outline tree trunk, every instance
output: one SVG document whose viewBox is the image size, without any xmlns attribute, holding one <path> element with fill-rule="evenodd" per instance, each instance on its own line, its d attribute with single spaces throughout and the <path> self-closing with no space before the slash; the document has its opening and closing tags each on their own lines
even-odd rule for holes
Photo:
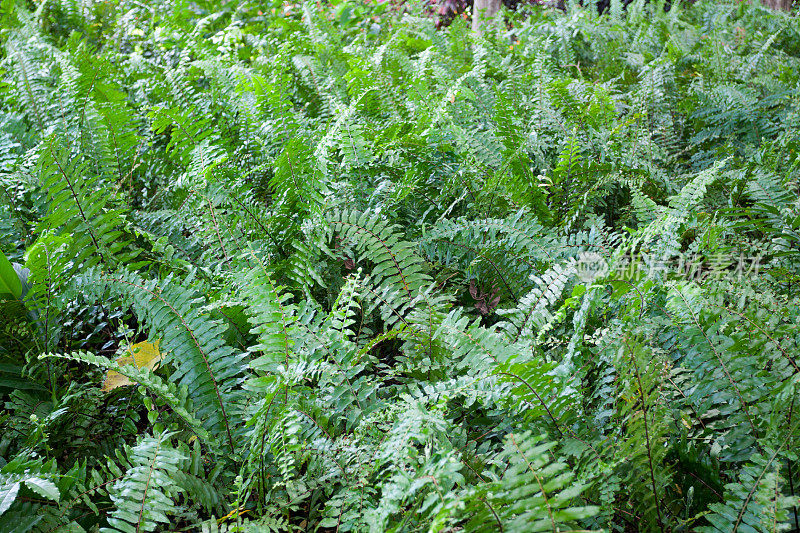
<svg viewBox="0 0 800 533">
<path fill-rule="evenodd" d="M 776 9 L 788 11 L 792 8 L 793 0 L 761 0 L 761 3 L 766 6 Z"/>
<path fill-rule="evenodd" d="M 500 8 L 501 4 L 501 0 L 474 0 L 472 15 L 472 31 L 479 35 L 482 35 L 484 26 L 496 15 Z"/>
</svg>

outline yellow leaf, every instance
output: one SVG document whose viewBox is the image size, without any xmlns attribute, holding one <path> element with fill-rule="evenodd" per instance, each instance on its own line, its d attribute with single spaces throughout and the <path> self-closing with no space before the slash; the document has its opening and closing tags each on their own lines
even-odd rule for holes
<svg viewBox="0 0 800 533">
<path fill-rule="evenodd" d="M 157 367 L 161 359 L 158 342 L 153 343 L 147 342 L 141 342 L 130 346 L 126 354 L 119 357 L 116 361 L 120 366 L 133 365 L 139 368 L 146 368 L 153 370 Z M 101 391 L 108 392 L 116 388 L 134 384 L 131 380 L 119 373 L 110 369 L 107 373 Z"/>
</svg>

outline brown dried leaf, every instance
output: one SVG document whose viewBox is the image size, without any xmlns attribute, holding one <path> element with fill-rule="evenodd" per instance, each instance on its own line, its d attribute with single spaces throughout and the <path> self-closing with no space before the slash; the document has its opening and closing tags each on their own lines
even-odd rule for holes
<svg viewBox="0 0 800 533">
<path fill-rule="evenodd" d="M 161 358 L 158 341 L 154 343 L 146 342 L 137 343 L 129 347 L 126 355 L 120 356 L 116 361 L 120 366 L 133 365 L 139 368 L 147 368 L 151 370 L 155 370 L 160 362 Z M 105 392 L 109 392 L 114 389 L 120 387 L 135 384 L 131 380 L 119 373 L 113 370 L 109 370 L 106 374 L 101 390 Z"/>
</svg>

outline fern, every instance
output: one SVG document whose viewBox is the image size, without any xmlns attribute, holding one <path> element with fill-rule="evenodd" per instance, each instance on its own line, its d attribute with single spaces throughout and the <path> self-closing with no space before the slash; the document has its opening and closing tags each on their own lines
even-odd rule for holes
<svg viewBox="0 0 800 533">
<path fill-rule="evenodd" d="M 755 454 L 743 468 L 739 480 L 726 485 L 725 502 L 711 505 L 712 512 L 708 517 L 711 526 L 699 528 L 700 532 L 715 533 L 721 531 L 778 531 L 788 529 L 788 525 L 784 526 L 787 516 L 786 508 L 790 505 L 791 499 L 780 495 L 779 484 L 781 480 L 778 467 L 775 463 L 779 450 L 765 450 L 768 455 Z"/>
<path fill-rule="evenodd" d="M 174 3 L 166 11 L 135 1 L 48 0 L 34 4 L 4 0 L 0 9 L 0 245 L 14 266 L 4 270 L 22 285 L 0 307 L 0 529 L 47 531 L 265 530 L 414 531 L 780 531 L 798 528 L 797 414 L 800 219 L 798 205 L 800 35 L 791 16 L 746 3 L 637 1 L 565 2 L 562 10 L 521 3 L 476 37 L 462 16 L 438 25 L 438 6 L 380 2 L 230 7 L 213 0 Z M 145 339 L 159 343 L 162 359 L 154 372 L 114 360 Z M 102 373 L 114 370 L 137 386 L 101 390 Z"/>
<path fill-rule="evenodd" d="M 120 239 L 121 211 L 105 208 L 109 198 L 104 192 L 97 178 L 87 179 L 86 163 L 79 157 L 72 157 L 67 149 L 59 145 L 55 138 L 50 138 L 40 160 L 43 184 L 48 192 L 51 216 L 44 220 L 40 226 L 39 231 L 54 230 L 59 234 L 68 234 L 72 236 L 71 246 L 65 252 L 75 268 L 81 267 L 88 268 L 102 262 L 110 267 L 116 265 L 117 255 L 125 245 L 125 241 Z"/>
<path fill-rule="evenodd" d="M 467 527 L 476 531 L 493 531 L 500 528 L 506 531 L 551 531 L 573 526 L 577 520 L 591 516 L 597 512 L 597 508 L 590 506 L 577 506 L 572 503 L 586 487 L 573 483 L 567 465 L 562 461 L 550 457 L 547 452 L 554 447 L 553 443 L 527 433 L 506 435 L 504 449 L 497 459 L 507 467 L 498 480 L 478 486 L 464 497 L 467 504 L 464 515 L 468 518 Z"/>
<path fill-rule="evenodd" d="M 179 488 L 173 479 L 184 457 L 170 446 L 168 432 L 156 436 L 147 436 L 141 439 L 136 446 L 129 448 L 125 459 L 128 464 L 124 476 L 112 486 L 110 493 L 116 508 L 108 518 L 108 527 L 102 531 L 115 532 L 154 531 L 160 523 L 170 523 L 167 515 L 173 508 L 172 498 L 179 492 Z"/>
<path fill-rule="evenodd" d="M 188 403 L 185 392 L 179 391 L 174 383 L 164 381 L 157 375 L 145 368 L 139 368 L 134 365 L 126 365 L 122 366 L 110 359 L 85 352 L 75 352 L 68 354 L 45 354 L 39 357 L 58 357 L 95 365 L 105 370 L 112 370 L 119 373 L 134 382 L 142 386 L 166 402 L 191 430 L 205 442 L 213 445 L 214 441 L 213 437 L 208 433 L 199 420 L 195 418 Z"/>
<path fill-rule="evenodd" d="M 175 370 L 170 380 L 187 389 L 189 397 L 196 407 L 195 416 L 203 422 L 205 428 L 213 435 L 225 441 L 231 452 L 235 453 L 236 428 L 238 424 L 235 405 L 237 393 L 235 389 L 238 376 L 242 370 L 241 356 L 237 355 L 233 349 L 225 345 L 222 338 L 223 326 L 219 321 L 205 319 L 194 306 L 197 296 L 190 291 L 178 287 L 168 278 L 159 284 L 143 280 L 134 274 L 122 270 L 115 273 L 104 274 L 100 272 L 88 273 L 81 281 L 85 293 L 100 297 L 107 293 L 133 306 L 138 316 L 162 335 L 162 350 L 169 353 L 164 362 L 174 366 Z"/>
</svg>

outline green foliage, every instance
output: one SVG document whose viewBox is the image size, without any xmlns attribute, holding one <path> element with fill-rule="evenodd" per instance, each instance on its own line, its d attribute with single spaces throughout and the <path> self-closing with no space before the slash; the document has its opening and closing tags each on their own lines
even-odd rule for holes
<svg viewBox="0 0 800 533">
<path fill-rule="evenodd" d="M 464 526 L 471 531 L 495 531 L 499 528 L 505 531 L 551 531 L 574 526 L 579 519 L 593 516 L 598 509 L 591 507 L 575 507 L 570 504 L 579 496 L 586 486 L 575 482 L 566 462 L 551 459 L 548 453 L 556 444 L 552 442 L 544 442 L 529 435 L 516 435 L 512 433 L 506 436 L 506 444 L 498 459 L 507 462 L 499 480 L 478 485 L 467 497 L 468 503 L 464 513 L 471 518 Z"/>
<path fill-rule="evenodd" d="M 162 434 L 156 437 L 146 436 L 135 446 L 125 451 L 128 465 L 122 478 L 115 482 L 111 490 L 112 498 L 115 508 L 108 519 L 109 528 L 100 530 L 110 533 L 125 533 L 143 531 L 154 531 L 159 522 L 170 523 L 167 515 L 173 508 L 172 499 L 179 493 L 179 488 L 174 479 L 183 458 L 180 453 L 169 446 L 169 434 Z"/>
<path fill-rule="evenodd" d="M 438 31 L 420 3 L 336 2 L 320 4 L 47 0 L 35 4 L 4 0 L 0 10 L 0 531 L 441 531 L 773 532 L 800 530 L 797 397 L 800 380 L 800 178 L 800 33 L 795 16 L 742 2 L 685 2 L 665 12 L 663 2 L 612 2 L 605 16 L 571 1 L 565 13 L 538 5 L 523 7 L 475 37 L 461 19 Z M 154 370 L 121 364 L 131 345 L 156 342 L 163 358 Z M 136 383 L 104 392 L 99 387 L 110 370 Z"/>
</svg>

